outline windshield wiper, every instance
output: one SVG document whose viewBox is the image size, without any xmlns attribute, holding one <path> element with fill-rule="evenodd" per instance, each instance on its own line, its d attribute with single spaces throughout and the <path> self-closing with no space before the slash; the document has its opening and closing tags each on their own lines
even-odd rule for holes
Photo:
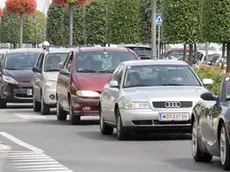
<svg viewBox="0 0 230 172">
<path fill-rule="evenodd" d="M 185 86 L 187 85 L 181 84 L 172 83 L 168 83 L 166 84 L 161 84 L 158 86 Z"/>
<path fill-rule="evenodd" d="M 97 73 L 97 71 L 88 69 L 80 69 L 78 70 L 77 71 L 77 72 L 82 73 Z"/>
<path fill-rule="evenodd" d="M 59 71 L 61 70 L 59 69 L 48 69 L 50 70 L 46 70 L 46 72 Z"/>
<path fill-rule="evenodd" d="M 134 87 L 147 87 L 152 85 L 147 85 L 137 84 L 139 85 L 135 85 L 125 86 L 125 88 Z"/>
<path fill-rule="evenodd" d="M 97 72 L 101 73 L 113 73 L 115 71 L 113 70 L 101 70 Z"/>
<path fill-rule="evenodd" d="M 22 69 L 10 68 L 6 68 L 6 70 L 22 70 Z"/>
</svg>

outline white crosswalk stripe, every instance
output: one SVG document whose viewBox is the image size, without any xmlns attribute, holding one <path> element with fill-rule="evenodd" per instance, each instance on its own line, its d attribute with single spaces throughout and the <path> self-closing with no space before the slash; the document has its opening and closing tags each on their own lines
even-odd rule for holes
<svg viewBox="0 0 230 172">
<path fill-rule="evenodd" d="M 57 161 L 53 159 L 47 155 L 41 152 L 25 151 L 8 151 L 5 159 L 7 163 L 9 163 L 11 166 L 19 171 L 26 172 L 31 172 L 35 171 L 40 172 L 38 171 L 45 172 L 53 172 L 51 171 L 60 172 L 73 172 L 73 171 L 64 166 Z M 0 154 L 4 153 L 4 151 L 0 151 Z"/>
</svg>

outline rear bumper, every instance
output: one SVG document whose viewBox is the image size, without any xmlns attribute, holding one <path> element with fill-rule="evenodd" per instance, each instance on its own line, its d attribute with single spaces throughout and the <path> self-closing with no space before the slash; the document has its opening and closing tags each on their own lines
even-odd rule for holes
<svg viewBox="0 0 230 172">
<path fill-rule="evenodd" d="M 32 87 L 32 83 L 28 82 L 22 83 L 24 84 L 17 85 L 9 84 L 4 82 L 2 86 L 1 94 L 1 98 L 7 101 L 7 102 L 16 103 L 31 103 L 33 102 Z"/>
<path fill-rule="evenodd" d="M 83 116 L 98 116 L 99 114 L 99 99 L 89 99 L 77 97 L 73 97 L 71 98 L 72 102 L 72 105 L 74 110 L 74 114 L 76 115 Z"/>
</svg>

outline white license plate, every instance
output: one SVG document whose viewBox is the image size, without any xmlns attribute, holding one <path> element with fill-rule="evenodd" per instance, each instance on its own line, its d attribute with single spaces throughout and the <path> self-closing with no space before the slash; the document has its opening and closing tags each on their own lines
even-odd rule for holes
<svg viewBox="0 0 230 172">
<path fill-rule="evenodd" d="M 32 89 L 27 89 L 27 95 L 32 95 Z"/>
<path fill-rule="evenodd" d="M 190 113 L 159 113 L 158 116 L 158 120 L 161 121 L 188 121 L 190 118 Z"/>
</svg>

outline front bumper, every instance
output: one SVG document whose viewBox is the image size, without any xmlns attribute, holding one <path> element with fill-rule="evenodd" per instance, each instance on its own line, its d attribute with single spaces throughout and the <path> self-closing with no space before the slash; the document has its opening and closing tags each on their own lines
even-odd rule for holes
<svg viewBox="0 0 230 172">
<path fill-rule="evenodd" d="M 72 104 L 74 111 L 75 115 L 86 116 L 98 116 L 99 114 L 99 99 L 90 99 L 77 97 L 73 97 L 71 98 L 72 100 Z"/>
<path fill-rule="evenodd" d="M 52 106 L 56 106 L 57 101 L 56 98 L 56 89 L 46 88 L 44 89 L 43 90 L 43 94 L 44 102 L 49 105 Z"/>
<path fill-rule="evenodd" d="M 138 109 L 133 110 L 127 109 L 120 109 L 120 112 L 122 120 L 123 125 L 126 129 L 137 130 L 152 130 L 155 132 L 176 132 L 174 133 L 181 132 L 191 132 L 191 119 L 192 109 L 181 110 L 178 109 L 174 111 L 162 111 L 165 113 L 174 113 L 172 112 L 179 113 L 186 112 L 190 114 L 190 119 L 185 121 L 159 121 L 158 116 L 159 112 L 151 110 L 151 109 L 138 110 Z"/>
<path fill-rule="evenodd" d="M 32 83 L 30 82 L 24 82 L 17 85 L 6 83 L 4 81 L 3 86 L 1 92 L 1 98 L 7 101 L 7 102 L 16 103 L 31 103 L 33 102 L 32 87 Z"/>
</svg>

